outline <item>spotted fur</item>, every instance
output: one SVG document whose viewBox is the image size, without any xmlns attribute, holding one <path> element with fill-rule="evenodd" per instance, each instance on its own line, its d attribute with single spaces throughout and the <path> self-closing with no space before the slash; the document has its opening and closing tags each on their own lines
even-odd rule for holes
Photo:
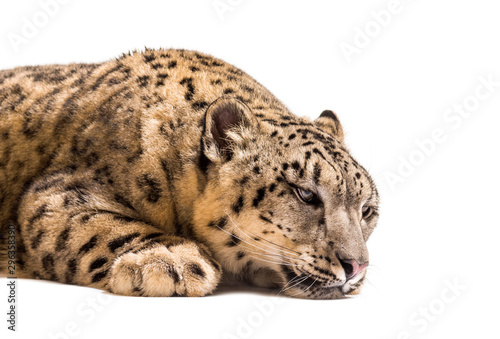
<svg viewBox="0 0 500 339">
<path fill-rule="evenodd" d="M 4 232 L 10 224 L 17 226 L 17 268 L 30 277 L 99 288 L 126 295 L 157 296 L 202 296 L 213 292 L 224 272 L 257 285 L 277 288 L 286 295 L 308 298 L 335 298 L 357 291 L 364 278 L 366 269 L 350 280 L 345 260 L 368 263 L 366 242 L 376 224 L 378 199 L 376 188 L 367 171 L 352 158 L 344 145 L 342 128 L 334 112 L 324 111 L 315 121 L 295 116 L 266 89 L 242 71 L 218 59 L 196 52 L 181 50 L 145 50 L 102 63 L 23 67 L 0 72 L 0 224 Z M 313 192 L 315 201 L 305 202 L 300 194 L 306 191 Z M 5 270 L 5 252 L 0 262 Z"/>
</svg>

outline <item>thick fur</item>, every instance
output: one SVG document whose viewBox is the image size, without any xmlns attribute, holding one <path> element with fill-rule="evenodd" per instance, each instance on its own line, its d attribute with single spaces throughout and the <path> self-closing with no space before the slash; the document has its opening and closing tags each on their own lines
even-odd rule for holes
<svg viewBox="0 0 500 339">
<path fill-rule="evenodd" d="M 182 50 L 148 50 L 99 64 L 77 64 L 18 68 L 0 72 L 0 224 L 4 238 L 9 224 L 17 227 L 17 272 L 23 272 L 25 276 L 105 289 L 118 294 L 152 296 L 202 296 L 213 292 L 224 272 L 261 286 L 277 287 L 286 295 L 310 298 L 334 298 L 358 291 L 367 270 L 348 280 L 342 260 L 368 263 L 366 242 L 377 221 L 378 194 L 370 175 L 350 155 L 343 142 L 343 131 L 334 112 L 326 111 L 314 122 L 294 115 L 266 89 L 239 69 L 205 54 Z M 299 188 L 313 192 L 318 196 L 318 203 L 309 204 L 300 199 Z M 1 262 L 4 272 L 7 262 L 4 242 Z M 363 206 L 374 210 L 368 218 L 362 216 Z"/>
</svg>

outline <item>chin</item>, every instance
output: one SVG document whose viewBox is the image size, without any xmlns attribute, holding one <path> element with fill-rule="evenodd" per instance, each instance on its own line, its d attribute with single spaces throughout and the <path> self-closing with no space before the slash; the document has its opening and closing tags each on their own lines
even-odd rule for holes
<svg viewBox="0 0 500 339">
<path fill-rule="evenodd" d="M 306 299 L 343 299 L 352 295 L 356 295 L 360 293 L 365 278 L 365 274 L 358 276 L 351 280 L 335 286 L 323 286 L 313 279 L 309 278 L 302 282 L 295 285 L 289 283 L 290 286 L 285 285 L 280 291 L 279 293 L 290 297 Z"/>
</svg>

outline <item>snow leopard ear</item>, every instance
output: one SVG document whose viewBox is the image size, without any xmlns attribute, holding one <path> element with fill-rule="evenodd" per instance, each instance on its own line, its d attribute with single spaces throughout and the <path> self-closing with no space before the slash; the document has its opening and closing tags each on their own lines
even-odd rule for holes
<svg viewBox="0 0 500 339">
<path fill-rule="evenodd" d="M 339 120 L 337 116 L 333 111 L 329 110 L 324 110 L 320 115 L 314 122 L 322 130 L 332 135 L 336 139 L 342 143 L 344 139 L 344 133 L 341 125 Z"/>
<path fill-rule="evenodd" d="M 222 96 L 211 104 L 206 111 L 205 120 L 205 128 L 203 138 L 205 155 L 210 161 L 215 162 L 221 160 L 229 161 L 232 158 L 234 150 L 234 145 L 241 137 L 244 130 L 253 127 L 257 126 L 257 121 L 250 108 L 241 101 L 229 96 Z"/>
</svg>

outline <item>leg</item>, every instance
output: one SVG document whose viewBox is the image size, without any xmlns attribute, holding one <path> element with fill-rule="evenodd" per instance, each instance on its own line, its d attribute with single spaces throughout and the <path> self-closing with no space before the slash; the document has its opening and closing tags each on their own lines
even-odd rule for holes
<svg viewBox="0 0 500 339">
<path fill-rule="evenodd" d="M 22 240 L 26 248 L 26 267 L 33 277 L 105 289 L 115 293 L 126 295 L 161 296 L 183 295 L 188 296 L 201 296 L 211 293 L 219 282 L 221 274 L 220 265 L 214 261 L 209 252 L 204 246 L 183 238 L 167 235 L 152 226 L 126 215 L 126 209 L 121 213 L 116 211 L 116 206 L 110 204 L 108 210 L 102 200 L 92 195 L 81 182 L 77 185 L 71 182 L 71 178 L 57 175 L 42 182 L 34 183 L 24 196 L 19 209 L 19 220 Z"/>
</svg>

